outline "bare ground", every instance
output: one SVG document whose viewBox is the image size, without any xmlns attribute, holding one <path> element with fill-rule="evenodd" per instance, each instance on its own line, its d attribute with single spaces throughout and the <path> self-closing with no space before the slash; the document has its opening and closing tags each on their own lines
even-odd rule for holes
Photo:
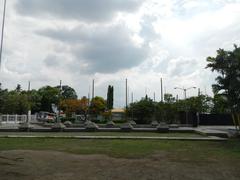
<svg viewBox="0 0 240 180">
<path fill-rule="evenodd" d="M 216 179 L 221 180 L 236 180 L 240 179 L 239 163 L 234 160 L 229 161 L 220 161 L 215 159 L 211 159 L 200 161 L 196 161 L 183 157 L 179 157 L 170 153 L 164 152 L 159 152 L 153 156 L 137 159 L 112 158 L 105 155 L 79 155 L 61 152 L 51 151 L 37 151 L 15 150 L 13 151 L 4 151 L 0 152 L 0 179 L 3 180 L 75 180 L 79 179 L 86 180 L 90 179 L 97 180 L 110 180 L 114 179 L 129 180 L 157 180 L 161 179 L 165 180 L 188 180 L 192 179 L 197 180 L 212 180 Z"/>
</svg>

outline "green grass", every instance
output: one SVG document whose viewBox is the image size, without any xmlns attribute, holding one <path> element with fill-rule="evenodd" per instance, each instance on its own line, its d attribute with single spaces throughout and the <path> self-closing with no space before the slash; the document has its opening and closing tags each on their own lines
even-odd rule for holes
<svg viewBox="0 0 240 180">
<path fill-rule="evenodd" d="M 51 132 L 38 133 L 30 132 L 29 133 L 25 132 L 0 132 L 0 136 L 13 135 L 24 136 L 28 135 L 43 136 L 138 136 L 157 137 L 203 137 L 202 135 L 194 133 L 163 133 L 145 132 L 105 132 L 61 132 L 57 133 Z"/>
<path fill-rule="evenodd" d="M 232 140 L 224 142 L 211 142 L 203 141 L 205 142 L 183 141 L 168 141 L 146 140 L 90 140 L 68 139 L 35 138 L 0 138 L 0 151 L 9 150 L 47 150 L 68 152 L 72 153 L 81 154 L 103 154 L 115 157 L 136 158 L 149 156 L 159 152 L 171 153 L 172 155 L 176 155 L 177 157 L 190 158 L 193 160 L 207 160 L 208 158 L 215 159 L 225 159 L 236 159 L 240 160 L 240 142 L 236 140 Z"/>
</svg>

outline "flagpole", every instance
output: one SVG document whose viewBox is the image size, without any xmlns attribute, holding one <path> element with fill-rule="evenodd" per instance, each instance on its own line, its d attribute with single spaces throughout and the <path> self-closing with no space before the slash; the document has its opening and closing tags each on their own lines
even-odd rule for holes
<svg viewBox="0 0 240 180">
<path fill-rule="evenodd" d="M 4 35 L 5 21 L 6 7 L 6 0 L 4 0 L 4 8 L 3 12 L 2 27 L 1 39 L 0 52 L 0 69 L 1 67 L 2 58 L 3 44 Z"/>
</svg>

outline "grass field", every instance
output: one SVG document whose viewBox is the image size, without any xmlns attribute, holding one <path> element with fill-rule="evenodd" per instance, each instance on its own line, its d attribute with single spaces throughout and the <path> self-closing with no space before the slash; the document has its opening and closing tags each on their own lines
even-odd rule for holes
<svg viewBox="0 0 240 180">
<path fill-rule="evenodd" d="M 202 179 L 206 180 L 215 179 L 240 179 L 240 172 L 238 171 L 240 164 L 240 140 L 232 140 L 221 142 L 211 142 L 205 141 L 201 142 L 189 141 L 169 141 L 147 140 L 90 140 L 68 139 L 34 138 L 0 138 L 0 164 L 1 170 L 0 175 L 2 179 L 77 179 L 157 179 Z"/>
<path fill-rule="evenodd" d="M 151 155 L 160 151 L 165 151 L 185 155 L 189 157 L 196 158 L 208 158 L 208 156 L 221 158 L 224 157 L 236 158 L 240 158 L 240 142 L 238 141 L 214 142 L 204 142 L 182 141 L 169 141 L 147 140 L 89 140 L 67 139 L 36 138 L 29 138 L 25 139 L 17 138 L 0 138 L 0 151 L 7 150 L 49 150 L 69 152 L 79 154 L 103 154 L 115 157 L 130 157 L 130 158 L 146 156 Z"/>
</svg>

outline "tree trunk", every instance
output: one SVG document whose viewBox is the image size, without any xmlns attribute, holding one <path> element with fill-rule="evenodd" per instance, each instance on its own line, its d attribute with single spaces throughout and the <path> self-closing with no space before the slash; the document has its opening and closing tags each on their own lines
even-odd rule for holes
<svg viewBox="0 0 240 180">
<path fill-rule="evenodd" d="M 238 125 L 237 120 L 234 113 L 232 113 L 232 117 L 234 125 L 236 130 L 238 131 Z"/>
<path fill-rule="evenodd" d="M 238 123 L 237 127 L 238 125 L 238 131 L 240 131 L 240 114 L 237 114 Z"/>
</svg>

